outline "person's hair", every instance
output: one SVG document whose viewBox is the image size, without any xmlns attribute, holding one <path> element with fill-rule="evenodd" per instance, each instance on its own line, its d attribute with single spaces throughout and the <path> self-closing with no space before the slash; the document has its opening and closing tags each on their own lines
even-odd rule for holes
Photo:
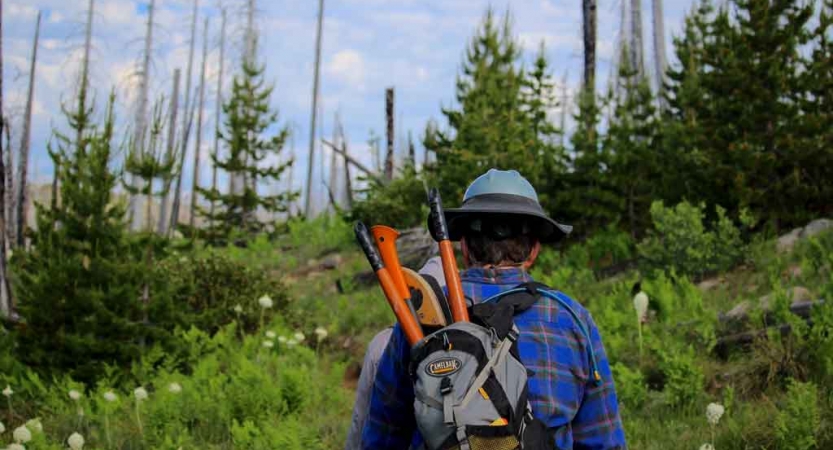
<svg viewBox="0 0 833 450">
<path fill-rule="evenodd" d="M 519 265 L 527 261 L 537 241 L 535 237 L 524 234 L 501 239 L 496 239 L 483 233 L 469 232 L 463 236 L 467 246 L 470 264 L 475 266 L 502 265 Z"/>
</svg>

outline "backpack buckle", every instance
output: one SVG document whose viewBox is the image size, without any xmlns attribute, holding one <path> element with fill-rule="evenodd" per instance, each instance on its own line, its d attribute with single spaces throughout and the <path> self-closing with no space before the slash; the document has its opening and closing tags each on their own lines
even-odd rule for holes
<svg viewBox="0 0 833 450">
<path fill-rule="evenodd" d="M 440 393 L 444 396 L 445 396 L 451 393 L 453 389 L 453 386 L 450 378 L 446 376 L 446 377 L 442 378 L 440 388 Z"/>
</svg>

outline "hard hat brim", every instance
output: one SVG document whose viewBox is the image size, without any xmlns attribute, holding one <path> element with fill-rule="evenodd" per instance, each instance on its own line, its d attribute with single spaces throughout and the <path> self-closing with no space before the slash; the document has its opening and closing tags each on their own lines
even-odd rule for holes
<svg viewBox="0 0 833 450">
<path fill-rule="evenodd" d="M 468 229 L 469 222 L 473 219 L 485 215 L 493 217 L 498 216 L 508 216 L 511 220 L 512 216 L 527 218 L 532 227 L 531 233 L 543 243 L 551 243 L 559 241 L 572 231 L 572 226 L 559 223 L 548 216 L 537 202 L 532 199 L 523 196 L 508 194 L 483 194 L 467 199 L 460 208 L 446 209 L 445 214 L 451 241 L 459 241 Z"/>
</svg>

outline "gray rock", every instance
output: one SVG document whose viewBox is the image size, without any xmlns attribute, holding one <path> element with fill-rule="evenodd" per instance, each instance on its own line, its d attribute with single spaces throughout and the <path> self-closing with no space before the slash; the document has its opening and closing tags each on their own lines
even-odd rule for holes
<svg viewBox="0 0 833 450">
<path fill-rule="evenodd" d="M 833 220 L 824 218 L 818 219 L 811 222 L 803 229 L 800 236 L 803 240 L 817 235 L 826 230 L 833 228 Z"/>
<path fill-rule="evenodd" d="M 792 251 L 795 245 L 801 237 L 802 232 L 804 228 L 796 228 L 789 233 L 782 236 L 778 238 L 777 243 L 777 251 L 780 253 L 784 253 Z"/>
<path fill-rule="evenodd" d="M 697 287 L 702 291 L 707 291 L 711 290 L 715 288 L 721 284 L 721 280 L 718 278 L 713 278 L 704 280 L 697 284 Z"/>
<path fill-rule="evenodd" d="M 806 288 L 801 286 L 796 286 L 787 290 L 786 295 L 791 304 L 811 300 L 812 298 L 810 291 Z M 769 310 L 772 302 L 775 298 L 775 293 L 771 293 L 760 298 L 758 303 L 763 310 Z"/>
<path fill-rule="evenodd" d="M 738 304 L 733 308 L 722 316 L 729 320 L 735 320 L 740 319 L 744 317 L 748 314 L 750 310 L 752 305 L 749 300 L 745 300 Z"/>
</svg>

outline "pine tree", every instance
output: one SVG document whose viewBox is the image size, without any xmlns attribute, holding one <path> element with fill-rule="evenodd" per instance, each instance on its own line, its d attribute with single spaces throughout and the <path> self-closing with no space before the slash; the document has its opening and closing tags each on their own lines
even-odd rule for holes
<svg viewBox="0 0 833 450">
<path fill-rule="evenodd" d="M 273 88 L 264 82 L 264 68 L 244 62 L 241 74 L 235 77 L 231 93 L 223 108 L 225 119 L 221 139 L 228 150 L 223 157 L 215 154 L 211 156 L 214 164 L 229 175 L 243 180 L 239 191 L 223 193 L 216 189 L 199 189 L 209 203 L 217 203 L 213 216 L 209 211 L 201 209 L 200 214 L 207 218 L 206 223 L 214 224 L 206 230 L 206 236 L 211 240 L 228 238 L 232 232 L 255 233 L 263 230 L 264 224 L 258 221 L 256 214 L 260 209 L 269 214 L 286 212 L 290 203 L 299 195 L 293 191 L 269 196 L 258 193 L 252 180 L 266 182 L 279 179 L 293 164 L 292 160 L 264 168 L 260 164 L 268 158 L 278 156 L 283 148 L 290 133 L 287 126 L 280 127 L 275 135 L 264 136 L 278 121 L 278 113 L 268 105 Z"/>
<path fill-rule="evenodd" d="M 655 185 L 659 179 L 657 154 L 659 127 L 653 96 L 648 81 L 629 65 L 627 59 L 623 55 L 617 80 L 620 86 L 612 90 L 611 97 L 615 91 L 624 94 L 615 99 L 613 114 L 602 142 L 603 153 L 609 156 L 609 164 L 606 177 L 618 194 L 620 207 L 618 213 L 633 236 L 637 236 L 650 225 L 650 206 L 655 197 Z"/>
<path fill-rule="evenodd" d="M 16 350 L 19 361 L 44 371 L 59 371 L 82 381 L 94 381 L 106 364 L 124 368 L 141 354 L 140 342 L 164 339 L 165 334 L 156 331 L 170 325 L 166 315 L 170 310 L 162 301 L 147 305 L 139 302 L 142 266 L 138 263 L 141 252 L 128 238 L 125 205 L 113 201 L 112 194 L 119 178 L 110 168 L 115 152 L 112 144 L 115 121 L 113 111 L 114 96 L 111 96 L 104 124 L 98 127 L 88 123 L 83 140 L 69 147 L 64 140 L 56 151 L 59 155 L 61 205 L 58 209 L 37 205 L 37 228 L 33 233 L 32 250 L 21 255 L 16 269 L 15 288 L 20 313 L 25 323 L 19 331 Z M 150 316 L 157 328 L 142 323 Z M 70 117 L 70 126 L 84 123 Z M 89 111 L 82 106 L 78 111 Z"/>
<path fill-rule="evenodd" d="M 502 25 L 498 25 L 491 9 L 485 16 L 480 29 L 472 39 L 466 54 L 466 59 L 456 83 L 457 108 L 442 108 L 450 129 L 446 132 L 434 127 L 426 128 L 424 143 L 427 150 L 435 153 L 436 161 L 432 166 L 432 174 L 444 197 L 450 200 L 462 198 L 463 192 L 474 176 L 490 168 L 515 169 L 535 183 L 539 181 L 543 171 L 537 158 L 553 148 L 543 138 L 553 133 L 550 127 L 544 127 L 540 113 L 546 101 L 540 97 L 541 104 L 530 104 L 529 88 L 537 83 L 533 78 L 532 83 L 519 65 L 521 50 L 513 38 L 510 17 L 505 17 Z M 551 83 L 545 64 L 538 73 L 541 93 L 547 90 L 545 83 Z M 545 63 L 540 57 L 538 63 Z"/>
</svg>

